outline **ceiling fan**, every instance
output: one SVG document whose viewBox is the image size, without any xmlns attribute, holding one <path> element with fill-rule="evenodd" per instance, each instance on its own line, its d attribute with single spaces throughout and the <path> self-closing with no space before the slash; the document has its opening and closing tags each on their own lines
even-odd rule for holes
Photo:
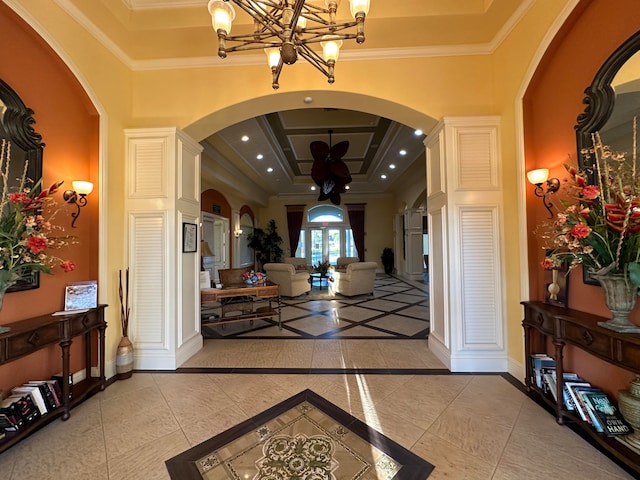
<svg viewBox="0 0 640 480">
<path fill-rule="evenodd" d="M 311 176 L 314 181 L 320 188 L 320 193 L 317 201 L 322 201 L 328 199 L 335 205 L 339 205 L 341 200 L 341 194 L 347 191 L 346 185 L 352 181 L 352 177 L 346 164 L 342 159 L 349 147 L 349 141 L 343 141 L 333 146 L 331 144 L 331 136 L 333 131 L 329 129 L 329 144 L 322 141 L 313 141 L 310 145 L 310 150 L 314 160 L 311 171 Z"/>
</svg>

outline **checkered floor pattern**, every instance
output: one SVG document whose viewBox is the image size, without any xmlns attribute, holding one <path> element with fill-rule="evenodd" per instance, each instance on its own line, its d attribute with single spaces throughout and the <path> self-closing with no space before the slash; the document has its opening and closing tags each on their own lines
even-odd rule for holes
<svg viewBox="0 0 640 480">
<path fill-rule="evenodd" d="M 276 319 L 269 319 L 219 325 L 202 326 L 202 333 L 205 338 L 285 338 L 330 339 L 350 338 L 359 339 L 410 338 L 414 339 L 427 338 L 429 331 L 429 305 L 428 288 L 426 284 L 415 283 L 411 284 L 391 276 L 380 274 L 376 277 L 374 294 L 349 297 L 333 294 L 325 285 L 322 289 L 315 286 L 309 294 L 293 298 L 282 298 L 282 331 L 278 328 Z"/>
</svg>

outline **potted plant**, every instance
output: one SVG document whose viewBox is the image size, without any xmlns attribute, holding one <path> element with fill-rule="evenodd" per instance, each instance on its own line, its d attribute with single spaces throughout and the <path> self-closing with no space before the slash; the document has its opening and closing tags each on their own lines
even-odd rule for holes
<svg viewBox="0 0 640 480">
<path fill-rule="evenodd" d="M 262 270 L 263 265 L 267 263 L 277 263 L 282 261 L 283 251 L 280 246 L 283 240 L 277 232 L 275 220 L 271 218 L 266 231 L 260 228 L 255 228 L 252 234 L 248 235 L 248 246 L 255 251 L 258 268 Z"/>
<path fill-rule="evenodd" d="M 382 252 L 381 259 L 384 269 L 385 273 L 390 275 L 393 271 L 394 265 L 394 254 L 392 249 L 388 247 L 385 247 Z"/>
</svg>

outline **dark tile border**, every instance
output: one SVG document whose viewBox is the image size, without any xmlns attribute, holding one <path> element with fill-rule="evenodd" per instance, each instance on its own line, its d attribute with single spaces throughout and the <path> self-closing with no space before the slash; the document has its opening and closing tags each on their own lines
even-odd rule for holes
<svg viewBox="0 0 640 480">
<path fill-rule="evenodd" d="M 213 437 L 170 459 L 165 462 L 167 469 L 172 480 L 203 480 L 194 462 L 228 443 L 254 430 L 261 425 L 271 420 L 305 401 L 309 403 L 348 429 L 352 432 L 389 456 L 402 466 L 392 480 L 426 480 L 435 467 L 403 447 L 312 391 L 307 389 L 255 416 Z"/>
<path fill-rule="evenodd" d="M 341 374 L 378 375 L 453 375 L 448 369 L 409 369 L 361 368 L 244 368 L 230 367 L 226 368 L 198 367 L 183 367 L 172 371 L 142 370 L 135 370 L 135 372 L 144 373 L 171 373 L 221 374 L 290 374 L 337 375 Z M 466 375 L 478 375 L 473 373 L 463 373 Z"/>
</svg>

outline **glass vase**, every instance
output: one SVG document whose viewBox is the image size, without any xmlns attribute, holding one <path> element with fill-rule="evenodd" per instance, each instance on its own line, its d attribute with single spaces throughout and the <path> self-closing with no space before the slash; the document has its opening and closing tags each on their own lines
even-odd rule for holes
<svg viewBox="0 0 640 480">
<path fill-rule="evenodd" d="M 594 275 L 601 285 L 605 295 L 605 304 L 612 313 L 612 319 L 605 322 L 598 322 L 599 326 L 621 333 L 640 333 L 640 327 L 629 322 L 628 318 L 636 303 L 638 295 L 638 289 L 625 275 L 619 274 L 612 274 L 608 275 Z"/>
</svg>

